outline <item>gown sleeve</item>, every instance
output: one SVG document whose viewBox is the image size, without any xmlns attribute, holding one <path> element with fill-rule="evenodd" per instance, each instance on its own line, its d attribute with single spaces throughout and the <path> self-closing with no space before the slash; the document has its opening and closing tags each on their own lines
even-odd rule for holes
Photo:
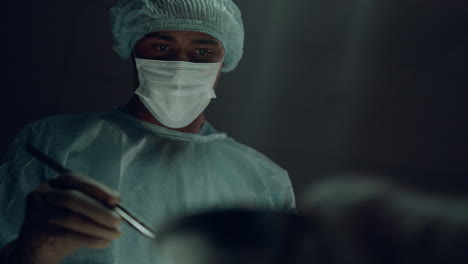
<svg viewBox="0 0 468 264">
<path fill-rule="evenodd" d="M 25 147 L 26 143 L 31 143 L 38 147 L 41 147 L 40 130 L 37 126 L 28 125 L 21 131 L 11 144 L 0 164 L 0 248 L 4 246 L 17 237 L 23 220 L 25 207 L 25 202 L 27 194 L 45 180 L 47 174 L 52 172 L 46 172 L 44 166 L 27 153 Z"/>
</svg>

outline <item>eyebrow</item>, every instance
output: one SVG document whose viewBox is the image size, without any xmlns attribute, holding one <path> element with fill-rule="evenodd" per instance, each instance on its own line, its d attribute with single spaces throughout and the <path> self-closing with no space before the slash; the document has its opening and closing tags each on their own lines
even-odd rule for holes
<svg viewBox="0 0 468 264">
<path fill-rule="evenodd" d="M 173 38 L 169 36 L 158 33 L 150 33 L 145 36 L 149 37 L 165 40 L 171 42 L 176 42 L 176 39 Z"/>
<path fill-rule="evenodd" d="M 178 41 L 174 38 L 170 36 L 166 35 L 156 32 L 152 33 L 149 33 L 145 36 L 148 37 L 155 38 L 171 42 L 176 42 Z M 219 42 L 213 39 L 194 39 L 196 40 L 192 40 L 192 44 L 199 45 L 205 45 L 220 46 Z"/>
<path fill-rule="evenodd" d="M 219 45 L 218 41 L 210 39 L 195 39 L 197 40 L 193 40 L 192 43 L 198 45 L 208 45 L 219 46 L 220 44 Z"/>
</svg>

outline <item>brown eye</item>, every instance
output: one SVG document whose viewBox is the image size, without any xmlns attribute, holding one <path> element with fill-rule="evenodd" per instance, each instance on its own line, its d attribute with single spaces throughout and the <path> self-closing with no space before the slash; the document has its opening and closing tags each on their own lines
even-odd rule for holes
<svg viewBox="0 0 468 264">
<path fill-rule="evenodd" d="M 160 51 L 164 52 L 169 50 L 169 46 L 165 44 L 153 44 L 152 47 L 154 50 L 159 51 Z"/>
<path fill-rule="evenodd" d="M 197 49 L 196 52 L 197 55 L 202 56 L 207 56 L 211 55 L 212 51 L 213 50 L 205 49 Z"/>
</svg>

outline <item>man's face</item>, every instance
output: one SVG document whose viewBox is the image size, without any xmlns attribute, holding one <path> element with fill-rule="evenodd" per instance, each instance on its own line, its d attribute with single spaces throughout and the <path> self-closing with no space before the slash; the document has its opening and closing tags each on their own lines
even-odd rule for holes
<svg viewBox="0 0 468 264">
<path fill-rule="evenodd" d="M 213 37 L 205 33 L 189 31 L 161 31 L 159 32 L 149 33 L 137 42 L 135 46 L 135 54 L 137 58 L 169 61 L 184 61 L 198 63 L 209 63 L 220 62 L 224 56 L 224 49 L 221 43 Z"/>
<path fill-rule="evenodd" d="M 220 41 L 213 37 L 205 33 L 189 31 L 160 31 L 147 34 L 135 44 L 134 51 L 137 58 L 170 61 L 184 61 L 198 63 L 213 63 L 222 61 L 224 57 L 224 49 Z M 134 89 L 138 89 L 139 83 L 136 73 L 136 66 L 133 60 L 134 76 Z M 216 88 L 220 76 L 221 70 L 220 68 L 214 87 Z"/>
</svg>

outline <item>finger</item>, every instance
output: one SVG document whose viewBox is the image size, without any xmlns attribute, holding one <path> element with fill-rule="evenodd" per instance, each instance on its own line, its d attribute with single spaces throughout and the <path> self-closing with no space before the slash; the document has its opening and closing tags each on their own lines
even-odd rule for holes
<svg viewBox="0 0 468 264">
<path fill-rule="evenodd" d="M 75 244 L 74 239 L 77 243 L 84 244 L 85 247 L 97 248 L 107 247 L 111 240 L 118 238 L 121 234 L 121 231 L 116 228 L 108 228 L 100 225 L 80 215 L 74 213 L 65 209 L 59 208 L 47 202 L 39 192 L 46 186 L 41 186 L 38 190 L 31 192 L 28 196 L 28 209 L 26 217 L 31 217 L 25 227 L 27 230 L 39 228 L 40 231 L 45 232 L 55 237 L 68 238 L 68 243 Z"/>
<path fill-rule="evenodd" d="M 97 223 L 110 228 L 116 228 L 121 221 L 120 216 L 114 211 L 106 207 L 97 201 L 87 195 L 75 190 L 62 190 L 51 187 L 45 187 L 39 193 L 47 202 L 54 206 L 74 212 L 79 214 Z"/>
<path fill-rule="evenodd" d="M 57 230 L 53 227 L 49 226 L 48 219 L 54 217 L 58 214 L 61 209 L 48 203 L 41 193 L 45 186 L 40 186 L 38 189 L 30 193 L 27 197 L 27 205 L 25 218 L 25 222 L 28 222 L 22 227 L 28 230 L 35 229 L 39 228 L 42 231 L 52 234 L 56 234 Z"/>
<path fill-rule="evenodd" d="M 83 175 L 80 175 L 76 173 L 67 173 L 53 179 L 49 180 L 49 184 L 55 188 L 68 189 L 75 189 L 87 194 L 92 197 L 104 203 L 109 206 L 113 207 L 120 201 L 119 194 L 103 184 Z"/>
<path fill-rule="evenodd" d="M 119 230 L 115 228 L 108 228 L 94 222 L 80 215 L 70 212 L 59 216 L 48 219 L 48 223 L 52 225 L 58 226 L 65 229 L 73 231 L 80 234 L 88 236 L 93 237 L 100 240 L 113 240 L 118 238 L 122 234 Z"/>
<path fill-rule="evenodd" d="M 111 240 L 102 239 L 92 236 L 81 233 L 75 232 L 71 230 L 62 229 L 61 235 L 57 236 L 58 237 L 59 237 L 65 241 L 70 244 L 73 244 L 75 248 L 85 247 L 86 248 L 104 248 L 108 247 L 111 243 Z M 56 228 L 60 229 L 62 228 L 58 227 Z"/>
</svg>

